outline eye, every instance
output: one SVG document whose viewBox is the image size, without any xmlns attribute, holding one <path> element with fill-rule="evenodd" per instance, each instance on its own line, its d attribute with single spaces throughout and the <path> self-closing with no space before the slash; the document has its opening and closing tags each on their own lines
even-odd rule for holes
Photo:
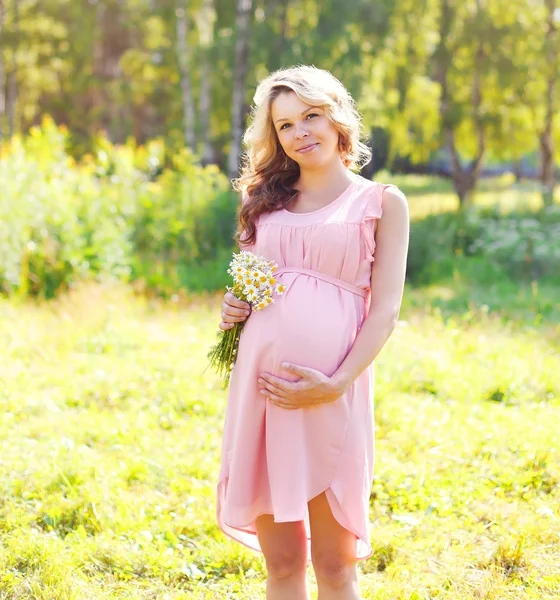
<svg viewBox="0 0 560 600">
<path fill-rule="evenodd" d="M 317 113 L 310 113 L 306 116 L 306 120 L 309 117 L 315 117 L 320 115 Z M 289 123 L 286 123 L 280 127 L 280 131 L 284 129 L 286 125 L 289 125 Z"/>
</svg>

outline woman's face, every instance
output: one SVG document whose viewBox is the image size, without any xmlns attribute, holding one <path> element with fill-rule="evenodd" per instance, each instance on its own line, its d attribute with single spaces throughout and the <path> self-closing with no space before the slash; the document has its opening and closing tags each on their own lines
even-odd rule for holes
<svg viewBox="0 0 560 600">
<path fill-rule="evenodd" d="M 294 92 L 287 92 L 281 94 L 274 99 L 271 105 L 271 115 L 273 124 L 284 152 L 303 168 L 315 168 L 323 166 L 340 157 L 338 146 L 339 134 L 322 108 L 314 107 L 300 100 Z"/>
</svg>

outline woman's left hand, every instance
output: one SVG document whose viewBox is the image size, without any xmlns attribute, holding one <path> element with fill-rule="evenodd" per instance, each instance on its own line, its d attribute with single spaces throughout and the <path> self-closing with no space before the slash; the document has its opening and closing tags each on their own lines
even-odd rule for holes
<svg viewBox="0 0 560 600">
<path fill-rule="evenodd" d="M 261 387 L 260 393 L 269 398 L 272 403 L 282 408 L 291 409 L 302 408 L 319 404 L 332 402 L 339 398 L 346 390 L 346 386 L 317 370 L 311 368 L 283 363 L 283 369 L 301 377 L 300 381 L 294 382 L 280 378 L 265 372 L 260 375 L 258 382 Z"/>
</svg>

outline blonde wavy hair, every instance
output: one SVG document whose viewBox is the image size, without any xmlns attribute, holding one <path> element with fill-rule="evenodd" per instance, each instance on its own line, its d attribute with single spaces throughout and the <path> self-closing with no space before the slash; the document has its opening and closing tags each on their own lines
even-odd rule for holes
<svg viewBox="0 0 560 600">
<path fill-rule="evenodd" d="M 250 123 L 242 138 L 247 149 L 241 156 L 242 168 L 240 177 L 232 181 L 233 189 L 242 193 L 247 197 L 240 209 L 235 241 L 240 244 L 253 244 L 256 240 L 256 221 L 261 214 L 286 207 L 297 192 L 292 186 L 298 180 L 300 171 L 298 163 L 287 156 L 280 143 L 271 116 L 271 106 L 274 99 L 283 93 L 294 92 L 304 103 L 321 107 L 339 134 L 338 148 L 344 165 L 351 170 L 357 170 L 371 160 L 371 150 L 362 142 L 363 128 L 355 102 L 343 84 L 328 71 L 311 66 L 301 65 L 277 70 L 260 82 L 254 95 Z M 244 230 L 247 235 L 241 240 Z"/>
</svg>

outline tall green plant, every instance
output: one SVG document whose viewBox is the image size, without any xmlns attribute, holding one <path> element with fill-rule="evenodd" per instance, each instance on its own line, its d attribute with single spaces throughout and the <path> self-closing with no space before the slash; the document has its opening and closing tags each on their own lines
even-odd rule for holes
<svg viewBox="0 0 560 600">
<path fill-rule="evenodd" d="M 26 137 L 16 137 L 10 143 L 0 164 L 0 185 L 3 193 L 0 197 L 0 289 L 8 294 L 53 296 L 59 289 L 70 285 L 78 278 L 109 276 L 132 279 L 139 262 L 145 262 L 144 275 L 154 269 L 176 269 L 178 264 L 189 265 L 216 257 L 222 248 L 231 248 L 237 197 L 229 192 L 229 182 L 213 165 L 202 169 L 187 150 L 168 157 L 164 142 L 156 140 L 144 147 L 137 147 L 132 140 L 124 146 L 113 146 L 104 136 L 97 136 L 95 152 L 78 165 L 67 155 L 68 131 L 47 118 Z"/>
</svg>

